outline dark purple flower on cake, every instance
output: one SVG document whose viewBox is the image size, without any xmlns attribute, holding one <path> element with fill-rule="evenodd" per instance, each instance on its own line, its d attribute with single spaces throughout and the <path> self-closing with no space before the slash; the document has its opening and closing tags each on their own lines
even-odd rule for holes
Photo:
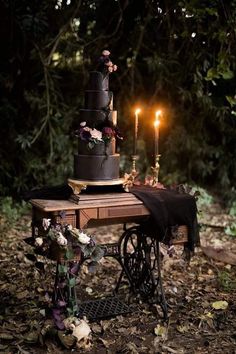
<svg viewBox="0 0 236 354">
<path fill-rule="evenodd" d="M 114 136 L 114 130 L 112 128 L 108 127 L 104 127 L 102 131 L 103 136 L 107 138 L 110 138 Z"/>
<path fill-rule="evenodd" d="M 86 127 L 79 130 L 79 135 L 81 139 L 81 140 L 85 141 L 89 141 L 90 137 L 91 139 L 91 134 L 89 128 L 87 130 Z"/>
</svg>

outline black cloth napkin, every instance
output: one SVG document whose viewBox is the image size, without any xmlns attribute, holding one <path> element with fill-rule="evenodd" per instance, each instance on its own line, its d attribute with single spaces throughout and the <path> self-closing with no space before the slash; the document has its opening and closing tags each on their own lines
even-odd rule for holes
<svg viewBox="0 0 236 354">
<path fill-rule="evenodd" d="M 194 246 L 199 244 L 199 237 L 197 219 L 197 209 L 195 197 L 192 196 L 186 193 L 179 193 L 178 191 L 167 189 L 160 189 L 149 186 L 135 186 L 130 189 L 131 193 L 141 200 L 142 200 L 147 209 L 150 211 L 151 217 L 147 224 L 148 228 L 153 235 L 158 238 L 158 240 L 164 243 L 169 243 L 168 232 L 171 227 L 178 225 L 187 225 L 189 233 L 188 237 L 189 237 L 188 247 L 190 251 L 194 251 Z"/>
</svg>

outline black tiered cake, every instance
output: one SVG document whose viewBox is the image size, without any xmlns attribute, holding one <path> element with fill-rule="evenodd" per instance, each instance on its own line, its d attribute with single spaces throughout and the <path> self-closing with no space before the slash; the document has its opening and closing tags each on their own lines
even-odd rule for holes
<svg viewBox="0 0 236 354">
<path fill-rule="evenodd" d="M 79 180 L 94 181 L 106 181 L 119 179 L 119 169 L 120 155 L 116 153 L 116 143 L 117 133 L 116 129 L 117 119 L 117 112 L 113 110 L 113 94 L 109 89 L 109 73 L 116 70 L 117 67 L 109 60 L 109 51 L 104 51 L 100 61 L 100 71 L 91 71 L 89 77 L 88 87 L 85 93 L 85 100 L 84 109 L 80 109 L 78 136 L 78 154 L 74 156 L 74 177 Z"/>
</svg>

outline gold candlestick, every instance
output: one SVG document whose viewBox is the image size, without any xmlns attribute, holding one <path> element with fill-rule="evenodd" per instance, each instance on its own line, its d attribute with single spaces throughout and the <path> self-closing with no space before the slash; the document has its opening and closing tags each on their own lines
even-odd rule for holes
<svg viewBox="0 0 236 354">
<path fill-rule="evenodd" d="M 156 186 L 158 184 L 159 180 L 159 176 L 160 166 L 159 162 L 161 155 L 159 154 L 158 153 L 155 157 L 155 166 L 153 167 L 151 167 L 152 173 L 153 175 L 152 186 Z"/>
<path fill-rule="evenodd" d="M 137 172 L 136 169 L 136 162 L 138 158 L 138 156 L 136 155 L 132 155 L 132 173 L 136 173 Z"/>
</svg>

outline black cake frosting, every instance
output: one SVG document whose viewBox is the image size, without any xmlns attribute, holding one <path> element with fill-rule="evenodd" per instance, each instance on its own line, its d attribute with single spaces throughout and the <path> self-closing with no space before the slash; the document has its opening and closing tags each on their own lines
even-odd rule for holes
<svg viewBox="0 0 236 354">
<path fill-rule="evenodd" d="M 79 138 L 78 145 L 78 154 L 74 156 L 74 177 L 79 180 L 104 181 L 114 180 L 119 178 L 119 171 L 120 155 L 116 153 L 116 140 L 113 136 L 108 142 L 100 142 L 96 144 L 90 150 L 87 143 Z M 89 75 L 89 79 L 88 86 L 85 92 L 85 99 L 84 108 L 80 110 L 79 121 L 78 121 L 80 129 L 81 123 L 86 122 L 86 126 L 100 130 L 105 126 L 116 127 L 117 121 L 117 112 L 113 110 L 113 93 L 109 89 L 109 77 L 108 72 L 105 76 L 102 72 L 96 71 L 92 71 Z"/>
</svg>

